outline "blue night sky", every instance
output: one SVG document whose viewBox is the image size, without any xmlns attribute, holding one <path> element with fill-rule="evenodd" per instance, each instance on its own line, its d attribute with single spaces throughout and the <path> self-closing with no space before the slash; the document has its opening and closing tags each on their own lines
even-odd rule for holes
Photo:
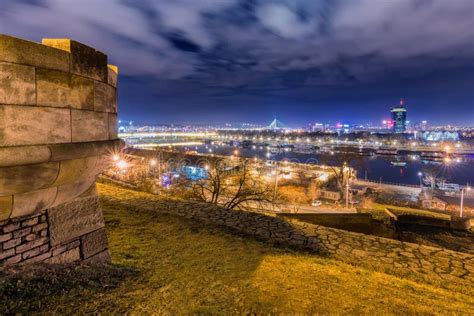
<svg viewBox="0 0 474 316">
<path fill-rule="evenodd" d="M 211 123 L 238 122 L 269 123 L 275 116 L 288 125 L 296 126 L 314 122 L 378 123 L 389 116 L 389 109 L 403 96 L 407 105 L 409 118 L 412 122 L 427 120 L 433 124 L 447 123 L 474 126 L 474 0 L 172 0 L 0 0 L 0 32 L 36 41 L 44 37 L 69 37 L 94 47 L 109 55 L 109 63 L 118 64 L 120 72 L 120 118 L 151 123 Z"/>
</svg>

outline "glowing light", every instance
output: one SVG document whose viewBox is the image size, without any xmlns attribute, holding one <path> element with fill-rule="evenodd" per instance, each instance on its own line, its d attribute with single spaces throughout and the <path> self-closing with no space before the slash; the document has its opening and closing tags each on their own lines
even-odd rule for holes
<svg viewBox="0 0 474 316">
<path fill-rule="evenodd" d="M 151 159 L 150 162 L 150 166 L 156 166 L 157 164 L 157 160 L 155 159 Z"/>
<path fill-rule="evenodd" d="M 445 157 L 444 160 L 445 163 L 449 163 L 453 160 L 449 157 Z"/>
<path fill-rule="evenodd" d="M 116 154 L 115 153 L 112 157 L 112 160 L 115 162 L 119 160 L 120 158 L 120 156 Z"/>
<path fill-rule="evenodd" d="M 128 166 L 128 163 L 124 160 L 122 159 L 118 161 L 117 160 L 116 165 L 117 167 L 123 170 L 124 168 L 125 170 Z"/>
<path fill-rule="evenodd" d="M 238 150 L 234 150 L 234 152 L 233 152 L 235 156 L 238 156 L 239 155 L 239 151 Z"/>
<path fill-rule="evenodd" d="M 418 176 L 420 176 L 421 178 L 422 174 L 421 172 L 420 172 L 418 172 Z"/>
</svg>

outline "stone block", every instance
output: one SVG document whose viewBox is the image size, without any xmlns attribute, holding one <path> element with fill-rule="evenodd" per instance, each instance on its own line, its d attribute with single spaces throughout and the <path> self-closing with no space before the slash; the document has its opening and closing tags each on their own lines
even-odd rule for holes
<svg viewBox="0 0 474 316">
<path fill-rule="evenodd" d="M 59 172 L 59 162 L 51 162 L 49 163 L 45 163 L 33 165 L 17 166 L 0 168 L 0 196 L 5 195 L 16 194 L 34 191 L 47 188 L 55 181 Z"/>
<path fill-rule="evenodd" d="M 21 237 L 19 238 L 12 239 L 6 242 L 4 242 L 3 247 L 4 250 L 10 249 L 15 247 L 21 244 Z"/>
<path fill-rule="evenodd" d="M 20 106 L 14 106 L 0 105 L 0 146 L 6 146 L 33 145 L 53 143 L 62 143 L 71 141 L 71 131 L 70 110 L 66 109 L 40 107 Z"/>
<path fill-rule="evenodd" d="M 7 259 L 2 262 L 2 264 L 7 265 L 14 264 L 20 262 L 22 258 L 21 259 L 21 254 L 14 256 Z"/>
<path fill-rule="evenodd" d="M 38 247 L 24 252 L 23 254 L 22 252 L 22 259 L 27 259 L 38 256 L 39 255 L 43 253 L 48 251 L 49 245 L 45 245 Z"/>
<path fill-rule="evenodd" d="M 54 161 L 83 158 L 91 156 L 98 156 L 111 153 L 112 152 L 117 151 L 124 146 L 123 140 L 106 140 L 108 141 L 85 142 L 81 143 L 59 144 L 50 145 L 49 147 L 52 155 L 51 160 Z"/>
<path fill-rule="evenodd" d="M 97 196 L 91 196 L 93 197 L 81 198 L 77 198 L 72 201 L 53 208 L 49 209 L 49 227 L 51 242 L 52 246 L 67 242 L 83 235 L 104 227 L 105 225 L 101 210 L 100 209 L 99 200 Z"/>
<path fill-rule="evenodd" d="M 75 248 L 79 248 L 80 244 L 80 240 L 75 240 L 75 241 L 68 243 L 69 244 L 59 246 L 52 249 L 52 255 L 55 256 L 56 256 L 68 250 Z"/>
<path fill-rule="evenodd" d="M 12 256 L 15 255 L 15 249 L 13 248 L 3 251 L 4 250 L 0 250 L 0 260 L 3 260 L 4 259 Z"/>
<path fill-rule="evenodd" d="M 43 247 L 39 250 L 42 254 L 36 256 L 23 261 L 22 263 L 28 264 L 45 261 L 47 258 L 51 257 L 51 252 L 49 251 L 44 252 L 44 248 L 46 248 L 47 247 Z"/>
<path fill-rule="evenodd" d="M 107 264 L 111 262 L 111 259 L 110 254 L 108 250 L 105 250 L 91 257 L 84 260 L 82 261 L 87 264 L 96 265 Z"/>
<path fill-rule="evenodd" d="M 43 39 L 42 44 L 60 49 L 70 53 L 71 63 L 71 72 L 87 77 L 102 81 L 107 82 L 108 73 L 107 62 L 107 56 L 103 53 L 81 43 L 68 39 Z"/>
<path fill-rule="evenodd" d="M 39 216 L 38 216 L 22 221 L 22 227 L 26 227 L 33 226 L 37 224 L 38 224 L 39 220 Z"/>
<path fill-rule="evenodd" d="M 24 252 L 43 245 L 48 243 L 48 239 L 47 237 L 43 237 L 33 241 L 25 243 L 17 247 L 16 248 L 16 253 L 22 253 Z"/>
<path fill-rule="evenodd" d="M 117 87 L 118 79 L 118 67 L 114 65 L 109 64 L 108 67 L 108 77 L 107 82 L 110 86 L 111 85 L 116 88 Z"/>
<path fill-rule="evenodd" d="M 117 92 L 115 88 L 105 83 L 100 82 L 96 81 L 94 85 L 94 110 L 96 111 L 116 113 L 117 111 Z"/>
<path fill-rule="evenodd" d="M 43 68 L 54 69 L 64 71 L 69 71 L 69 55 L 67 52 L 36 43 L 5 35 L 0 34 L 0 61 L 4 61 L 9 62 L 34 66 Z"/>
<path fill-rule="evenodd" d="M 54 255 L 50 258 L 46 260 L 47 263 L 56 264 L 60 264 L 71 263 L 77 261 L 81 259 L 79 246 L 75 248 L 71 249 L 61 253 L 57 255 Z"/>
<path fill-rule="evenodd" d="M 108 117 L 109 119 L 108 125 L 109 127 L 109 139 L 117 139 L 118 137 L 118 119 L 116 114 L 112 114 L 110 112 Z"/>
<path fill-rule="evenodd" d="M 16 223 L 12 223 L 8 224 L 7 225 L 3 227 L 3 232 L 6 233 L 13 232 L 15 230 L 20 228 L 21 224 L 22 223 L 17 222 Z"/>
<path fill-rule="evenodd" d="M 100 141 L 108 139 L 108 120 L 107 113 L 104 113 L 89 111 L 72 110 L 72 141 L 77 142 Z"/>
<path fill-rule="evenodd" d="M 56 107 L 67 107 L 79 109 L 93 110 L 94 106 L 94 81 L 86 78 L 68 73 L 45 69 L 37 69 L 36 77 L 37 91 L 37 105 L 40 105 Z"/>
<path fill-rule="evenodd" d="M 0 221 L 6 220 L 9 219 L 12 211 L 13 201 L 13 196 L 9 195 L 11 196 L 0 196 Z"/>
<path fill-rule="evenodd" d="M 51 152 L 48 146 L 23 146 L 19 147 L 0 147 L 0 167 L 4 167 L 22 165 L 36 164 L 50 161 L 51 156 Z"/>
<path fill-rule="evenodd" d="M 26 227 L 19 230 L 13 232 L 13 238 L 19 238 L 27 236 L 31 231 L 31 227 Z"/>
<path fill-rule="evenodd" d="M 59 186 L 57 194 L 53 206 L 56 206 L 67 202 L 77 197 L 87 190 L 94 182 L 97 177 L 93 176 L 80 181 L 75 182 L 71 184 L 63 185 Z"/>
<path fill-rule="evenodd" d="M 3 242 L 4 242 L 11 239 L 12 237 L 12 233 L 7 233 L 5 234 L 1 234 L 0 237 L 0 243 Z"/>
<path fill-rule="evenodd" d="M 27 104 L 32 105 L 36 104 L 35 85 L 35 69 L 32 67 L 22 65 L 0 62 L 0 104 L 18 104 L 23 105 Z"/>
<path fill-rule="evenodd" d="M 39 232 L 43 230 L 46 230 L 48 227 L 48 223 L 44 222 L 44 223 L 39 224 L 35 226 L 33 226 L 32 231 L 35 232 Z"/>
<path fill-rule="evenodd" d="M 50 188 L 34 191 L 14 195 L 13 210 L 11 214 L 11 218 L 15 218 L 32 214 L 39 211 L 44 210 L 52 206 L 55 200 L 57 192 L 57 187 Z"/>
<path fill-rule="evenodd" d="M 60 161 L 60 171 L 58 176 L 56 180 L 53 184 L 54 186 L 58 186 L 66 184 L 71 184 L 79 180 L 88 178 L 93 175 L 98 157 L 92 157 Z"/>
<path fill-rule="evenodd" d="M 84 258 L 88 258 L 108 248 L 108 242 L 106 233 L 105 229 L 100 229 L 96 231 L 81 237 L 82 253 Z"/>
</svg>

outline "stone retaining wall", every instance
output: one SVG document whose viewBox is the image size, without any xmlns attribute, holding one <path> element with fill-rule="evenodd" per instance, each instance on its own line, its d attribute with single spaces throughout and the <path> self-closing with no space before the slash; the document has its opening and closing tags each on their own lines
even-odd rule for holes
<svg viewBox="0 0 474 316">
<path fill-rule="evenodd" d="M 396 271 L 397 275 L 405 275 L 409 277 L 422 277 L 431 282 L 439 282 L 448 287 L 450 282 L 456 283 L 471 284 L 474 280 L 474 255 L 373 236 L 330 228 L 297 221 L 287 221 L 268 214 L 230 210 L 207 204 L 192 202 L 160 200 L 156 195 L 131 190 L 112 185 L 101 184 L 101 196 L 106 202 L 119 203 L 126 207 L 140 210 L 160 212 L 224 226 L 246 235 L 265 241 L 302 249 L 331 257 L 357 265 L 365 265 L 385 272 Z"/>
<path fill-rule="evenodd" d="M 0 263 L 5 264 L 44 262 L 53 263 L 75 262 L 81 260 L 88 262 L 102 262 L 110 260 L 107 239 L 105 232 L 104 223 L 99 206 L 99 201 L 95 190 L 89 192 L 72 201 L 60 206 L 22 217 L 12 218 L 0 227 Z M 51 230 L 54 225 L 58 228 Z"/>
<path fill-rule="evenodd" d="M 94 185 L 96 177 L 110 164 L 110 153 L 124 145 L 117 137 L 117 66 L 108 65 L 106 55 L 90 47 L 69 39 L 44 39 L 40 44 L 0 34 L 0 231 L 5 232 L 5 227 L 35 220 L 38 213 L 48 217 L 48 234 L 41 237 L 45 244 L 40 245 L 41 249 L 34 248 L 36 255 L 26 254 L 22 251 L 30 241 L 24 236 L 9 240 L 0 247 L 0 260 L 9 263 L 48 258 L 48 252 L 55 259 L 50 262 L 86 259 L 85 252 L 75 250 L 79 245 L 67 250 L 71 255 L 60 255 L 54 247 L 68 247 L 70 240 L 98 228 L 90 218 L 102 218 L 100 209 L 96 202 L 85 205 L 79 196 Z M 74 230 L 67 231 L 59 243 L 52 238 L 65 229 L 70 221 L 74 223 Z M 56 209 L 61 209 L 62 216 L 69 221 L 52 221 Z M 11 256 L 13 243 L 19 243 L 15 249 L 15 256 Z M 88 213 L 77 212 L 79 208 L 87 209 Z M 8 238 L 9 231 L 6 235 L 1 238 Z M 97 200 L 97 196 L 90 198 Z"/>
</svg>

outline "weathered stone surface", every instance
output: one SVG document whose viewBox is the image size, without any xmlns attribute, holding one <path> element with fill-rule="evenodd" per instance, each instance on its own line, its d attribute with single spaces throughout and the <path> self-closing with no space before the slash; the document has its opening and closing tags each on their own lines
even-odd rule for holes
<svg viewBox="0 0 474 316">
<path fill-rule="evenodd" d="M 106 233 L 105 229 L 100 229 L 82 237 L 81 238 L 82 251 L 84 258 L 88 258 L 106 249 L 108 244 Z"/>
<path fill-rule="evenodd" d="M 27 104 L 32 105 L 36 104 L 35 95 L 35 69 L 32 67 L 2 62 L 0 62 L 0 104 L 18 104 L 23 105 Z"/>
<path fill-rule="evenodd" d="M 55 187 L 50 188 L 18 194 L 14 195 L 13 210 L 11 214 L 11 218 L 14 218 L 32 214 L 39 211 L 44 210 L 53 205 L 56 197 L 57 188 Z"/>
<path fill-rule="evenodd" d="M 104 222 L 100 208 L 98 197 L 94 197 L 81 198 L 77 198 L 72 201 L 56 207 L 49 209 L 49 227 L 50 231 L 51 245 L 57 245 L 104 227 Z"/>
<path fill-rule="evenodd" d="M 105 83 L 100 82 L 96 81 L 94 85 L 94 110 L 96 111 L 116 113 L 117 111 L 117 93 L 115 88 Z"/>
<path fill-rule="evenodd" d="M 71 249 L 61 253 L 62 254 L 54 255 L 50 258 L 46 260 L 45 261 L 45 262 L 53 264 L 58 264 L 71 263 L 77 261 L 81 259 L 79 246 L 75 248 Z"/>
<path fill-rule="evenodd" d="M 60 161 L 60 171 L 58 176 L 52 185 L 57 186 L 67 184 L 71 184 L 81 179 L 89 178 L 89 177 L 94 175 L 95 168 L 98 157 L 92 156 L 94 157 L 80 158 L 81 159 L 64 160 Z"/>
<path fill-rule="evenodd" d="M 43 237 L 33 241 L 25 243 L 17 247 L 16 248 L 16 253 L 22 253 L 24 252 L 40 246 L 48 243 L 48 239 L 47 237 Z"/>
<path fill-rule="evenodd" d="M 0 196 L 0 222 L 9 218 L 12 211 L 13 203 L 13 196 L 9 195 L 11 196 Z"/>
<path fill-rule="evenodd" d="M 20 147 L 0 147 L 0 167 L 4 167 L 13 166 L 35 164 L 46 162 L 50 160 L 51 156 L 51 152 L 48 146 L 22 146 Z"/>
<path fill-rule="evenodd" d="M 107 82 L 107 56 L 99 51 L 76 41 L 68 39 L 43 39 L 42 44 L 60 49 L 70 53 L 71 63 L 71 72 L 105 82 Z"/>
<path fill-rule="evenodd" d="M 72 110 L 72 141 L 77 142 L 100 141 L 108 139 L 108 120 L 107 113 L 104 113 L 89 111 Z"/>
<path fill-rule="evenodd" d="M 71 184 L 63 185 L 59 186 L 55 200 L 53 206 L 57 206 L 77 197 L 83 193 L 89 188 L 91 187 L 95 180 L 95 176 L 79 181 L 75 182 Z"/>
<path fill-rule="evenodd" d="M 0 61 L 3 61 L 40 67 L 44 68 L 55 69 L 63 71 L 69 71 L 69 54 L 60 50 L 36 43 L 5 35 L 0 34 Z"/>
<path fill-rule="evenodd" d="M 59 172 L 59 162 L 51 162 L 49 163 L 45 163 L 33 165 L 16 166 L 0 168 L 0 195 L 4 195 L 15 194 L 34 191 L 49 187 L 55 180 Z"/>
<path fill-rule="evenodd" d="M 68 250 L 75 248 L 79 248 L 80 246 L 80 240 L 76 240 L 74 241 L 64 245 L 59 246 L 52 248 L 52 256 L 56 256 Z"/>
<path fill-rule="evenodd" d="M 107 83 L 113 86 L 113 87 L 117 87 L 118 79 L 118 67 L 114 65 L 110 65 L 109 63 L 108 68 L 108 76 Z"/>
<path fill-rule="evenodd" d="M 15 250 L 14 248 L 10 248 L 12 249 L 4 250 L 0 251 L 0 260 L 2 260 L 9 257 L 13 256 L 15 254 Z"/>
<path fill-rule="evenodd" d="M 108 127 L 109 125 L 109 139 L 114 139 L 118 138 L 118 119 L 116 114 L 112 114 L 110 112 L 108 117 L 109 119 Z"/>
<path fill-rule="evenodd" d="M 0 105 L 0 145 L 7 146 L 32 145 L 52 143 L 62 143 L 71 141 L 71 131 L 70 110 L 66 109 L 40 107 L 20 106 L 14 106 Z"/>
<path fill-rule="evenodd" d="M 94 110 L 94 81 L 89 79 L 68 73 L 58 71 L 43 69 L 37 69 L 37 104 L 40 105 L 56 107 L 69 107 L 79 109 Z"/>
<path fill-rule="evenodd" d="M 86 142 L 80 143 L 60 144 L 50 145 L 49 147 L 51 151 L 51 160 L 54 161 L 83 158 L 91 156 L 95 156 L 99 155 L 108 154 L 117 150 L 123 147 L 124 144 L 122 140 L 109 140 L 105 141 Z"/>
<path fill-rule="evenodd" d="M 97 265 L 110 263 L 111 261 L 111 259 L 110 254 L 108 250 L 105 250 L 91 257 L 84 260 L 83 262 L 87 264 Z"/>
</svg>

